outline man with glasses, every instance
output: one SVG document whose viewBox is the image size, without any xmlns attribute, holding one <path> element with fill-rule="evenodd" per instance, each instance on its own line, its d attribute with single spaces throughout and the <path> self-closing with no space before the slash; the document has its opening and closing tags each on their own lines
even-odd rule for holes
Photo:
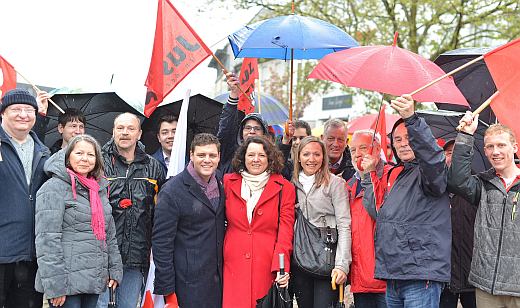
<svg viewBox="0 0 520 308">
<path fill-rule="evenodd" d="M 231 173 L 231 161 L 238 146 L 249 137 L 254 136 L 263 136 L 268 134 L 268 125 L 259 113 L 251 113 L 245 116 L 243 120 L 239 123 L 239 114 L 237 108 L 240 92 L 239 85 L 239 81 L 235 74 L 231 73 L 227 73 L 226 77 L 230 92 L 227 103 L 224 106 L 220 118 L 217 136 L 221 145 L 221 158 L 219 166 L 219 170 L 223 173 Z"/>
<path fill-rule="evenodd" d="M 300 120 L 293 121 L 287 120 L 288 128 L 283 137 L 281 142 L 278 146 L 284 156 L 285 164 L 284 170 L 282 172 L 283 176 L 289 180 L 291 180 L 294 163 L 294 159 L 297 154 L 298 146 L 303 138 L 311 135 L 311 130 L 310 126 L 306 121 Z M 290 172 L 283 172 L 287 170 Z"/>
<path fill-rule="evenodd" d="M 85 132 L 86 119 L 82 111 L 75 108 L 67 108 L 64 113 L 61 113 L 58 117 L 58 132 L 62 135 L 62 139 L 57 140 L 50 148 L 52 154 L 56 153 L 56 152 L 67 147 L 69 140 L 78 135 L 84 134 Z"/>
<path fill-rule="evenodd" d="M 34 288 L 34 282 L 37 269 L 36 255 L 34 242 L 35 198 L 36 192 L 47 178 L 44 173 L 43 168 L 45 162 L 50 155 L 50 151 L 38 138 L 32 130 L 35 123 L 38 106 L 37 100 L 27 90 L 15 89 L 5 93 L 0 106 L 2 121 L 0 129 L 0 177 L 3 181 L 0 189 L 0 307 L 10 308 L 25 307 L 31 308 L 42 306 L 43 300 L 42 294 L 37 292 Z M 45 113 L 47 106 L 48 93 L 40 92 L 37 96 L 41 106 L 40 112 Z"/>
</svg>

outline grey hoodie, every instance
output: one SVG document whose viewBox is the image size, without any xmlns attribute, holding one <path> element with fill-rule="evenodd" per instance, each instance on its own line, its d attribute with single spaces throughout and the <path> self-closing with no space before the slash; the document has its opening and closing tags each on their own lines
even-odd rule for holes
<svg viewBox="0 0 520 308">
<path fill-rule="evenodd" d="M 66 295 L 87 294 L 99 294 L 104 291 L 109 278 L 120 282 L 122 278 L 122 263 L 115 236 L 115 226 L 107 196 L 108 181 L 101 179 L 99 192 L 104 211 L 106 234 L 106 243 L 96 239 L 91 226 L 91 212 L 88 189 L 76 180 L 76 187 L 77 199 L 73 198 L 71 180 L 65 166 L 65 150 L 61 150 L 49 158 L 44 167 L 44 171 L 53 177 L 45 182 L 37 193 L 36 200 L 36 223 L 35 227 L 36 239 L 36 249 L 38 268 L 35 283 L 36 290 L 45 294 L 49 298 L 53 298 Z"/>
</svg>

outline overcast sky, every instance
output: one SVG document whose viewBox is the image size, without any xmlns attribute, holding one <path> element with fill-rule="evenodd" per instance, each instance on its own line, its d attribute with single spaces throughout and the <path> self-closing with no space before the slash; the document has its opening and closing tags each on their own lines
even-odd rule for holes
<svg viewBox="0 0 520 308">
<path fill-rule="evenodd" d="M 66 0 L 6 0 L 0 2 L 0 54 L 10 62 L 17 70 L 34 83 L 58 88 L 63 87 L 91 89 L 99 91 L 110 90 L 110 79 L 114 73 L 113 86 L 128 99 L 140 97 L 144 91 L 144 83 L 148 70 L 153 42 L 157 9 L 157 0 L 92 0 L 88 1 Z M 222 47 L 228 34 L 248 23 L 258 10 L 239 11 L 224 7 L 220 4 L 206 4 L 206 0 L 172 0 L 173 4 L 213 51 Z M 187 88 L 192 88 L 192 94 L 200 93 L 205 94 L 210 93 L 216 76 L 215 70 L 207 68 L 209 58 L 190 74 L 172 93 L 167 99 L 172 100 L 183 98 Z M 19 82 L 25 81 L 18 77 Z"/>
</svg>

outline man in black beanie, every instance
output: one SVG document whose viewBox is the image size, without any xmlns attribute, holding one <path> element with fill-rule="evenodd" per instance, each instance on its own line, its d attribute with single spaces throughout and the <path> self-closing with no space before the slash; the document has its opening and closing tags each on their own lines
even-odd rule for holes
<svg viewBox="0 0 520 308">
<path fill-rule="evenodd" d="M 0 129 L 0 178 L 2 182 L 0 188 L 0 307 L 11 308 L 25 307 L 29 308 L 41 307 L 43 302 L 42 294 L 35 291 L 34 282 L 37 269 L 34 223 L 35 219 L 35 196 L 37 191 L 46 179 L 43 169 L 43 165 L 50 154 L 49 150 L 31 130 L 34 126 L 38 109 L 38 101 L 27 90 L 15 89 L 5 93 L 1 101 L 0 110 L 2 121 Z M 37 95 L 41 105 L 40 112 L 45 114 L 47 103 L 48 93 L 41 92 Z"/>
</svg>

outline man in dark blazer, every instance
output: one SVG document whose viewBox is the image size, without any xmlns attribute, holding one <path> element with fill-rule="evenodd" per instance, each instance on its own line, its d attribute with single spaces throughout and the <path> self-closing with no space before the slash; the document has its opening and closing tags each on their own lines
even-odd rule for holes
<svg viewBox="0 0 520 308">
<path fill-rule="evenodd" d="M 184 171 L 171 179 L 165 184 L 160 192 L 155 212 L 152 240 L 152 246 L 153 256 L 156 268 L 155 273 L 154 293 L 165 296 L 166 304 L 176 294 L 179 306 L 184 308 L 199 307 L 217 308 L 222 306 L 222 267 L 225 211 L 225 198 L 220 177 L 215 173 L 220 159 L 220 144 L 217 138 L 210 134 L 203 133 L 195 136 L 190 147 L 190 162 Z"/>
</svg>

